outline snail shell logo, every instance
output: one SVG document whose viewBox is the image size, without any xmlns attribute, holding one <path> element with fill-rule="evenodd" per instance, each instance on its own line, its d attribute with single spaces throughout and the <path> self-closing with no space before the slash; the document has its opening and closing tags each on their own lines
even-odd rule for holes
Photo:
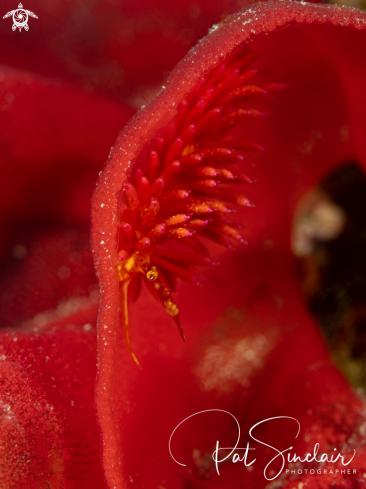
<svg viewBox="0 0 366 489">
<path fill-rule="evenodd" d="M 35 18 L 38 19 L 38 17 L 32 12 L 28 10 L 23 9 L 23 5 L 19 2 L 18 9 L 10 11 L 3 16 L 3 19 L 7 18 L 11 16 L 13 17 L 13 23 L 12 30 L 14 31 L 18 28 L 20 32 L 23 27 L 27 32 L 29 30 L 28 21 L 28 17 L 30 16 Z"/>
</svg>

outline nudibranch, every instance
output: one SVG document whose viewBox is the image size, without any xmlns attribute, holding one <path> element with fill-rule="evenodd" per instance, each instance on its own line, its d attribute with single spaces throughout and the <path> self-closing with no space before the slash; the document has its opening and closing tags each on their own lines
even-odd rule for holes
<svg viewBox="0 0 366 489">
<path fill-rule="evenodd" d="M 177 324 L 183 339 L 184 335 L 179 316 L 179 310 L 170 293 L 175 290 L 177 277 L 189 283 L 196 283 L 194 268 L 213 263 L 204 244 L 197 238 L 201 237 L 230 248 L 232 241 L 242 243 L 244 239 L 240 231 L 240 223 L 232 212 L 235 206 L 252 206 L 251 202 L 241 191 L 242 186 L 251 182 L 250 178 L 238 168 L 247 152 L 262 149 L 259 144 L 243 139 L 230 138 L 233 129 L 244 122 L 265 115 L 263 111 L 253 108 L 253 104 L 271 92 L 282 87 L 280 83 L 271 83 L 261 80 L 265 74 L 253 66 L 259 54 L 251 52 L 244 46 L 236 49 L 215 67 L 204 74 L 195 87 L 180 102 L 173 117 L 147 145 L 137 159 L 127 181 L 122 187 L 117 236 L 118 250 L 116 258 L 120 292 L 123 329 L 128 347 L 133 358 L 138 363 L 132 348 L 129 334 L 128 299 L 137 300 L 143 282 Z M 168 246 L 180 242 L 190 251 Z"/>
</svg>

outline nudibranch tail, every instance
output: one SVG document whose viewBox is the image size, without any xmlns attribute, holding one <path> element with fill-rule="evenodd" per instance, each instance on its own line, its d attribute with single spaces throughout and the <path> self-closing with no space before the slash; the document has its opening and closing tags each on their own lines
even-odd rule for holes
<svg viewBox="0 0 366 489">
<path fill-rule="evenodd" d="M 231 218 L 235 207 L 253 207 L 251 201 L 241 193 L 242 186 L 251 183 L 251 179 L 236 167 L 243 162 L 245 152 L 264 150 L 260 145 L 251 141 L 228 140 L 230 132 L 245 121 L 264 116 L 265 112 L 247 106 L 253 102 L 284 86 L 274 83 L 257 85 L 254 80 L 268 73 L 250 67 L 259 57 L 258 53 L 248 52 L 247 48 L 239 47 L 218 65 L 199 80 L 196 86 L 178 105 L 175 116 L 171 120 L 148 145 L 142 156 L 137 158 L 135 164 L 137 168 L 123 188 L 119 222 L 117 267 L 120 284 L 121 305 L 126 342 L 133 359 L 138 363 L 130 342 L 128 315 L 128 288 L 133 289 L 130 295 L 135 301 L 139 296 L 141 282 L 145 283 L 152 295 L 160 302 L 176 324 L 183 339 L 185 338 L 179 317 L 179 310 L 171 295 L 175 288 L 177 279 L 197 284 L 196 267 L 213 264 L 206 248 L 197 237 L 202 237 L 231 249 L 233 242 L 244 243 L 240 224 Z M 180 242 L 188 247 L 190 252 L 173 249 L 171 244 Z"/>
</svg>

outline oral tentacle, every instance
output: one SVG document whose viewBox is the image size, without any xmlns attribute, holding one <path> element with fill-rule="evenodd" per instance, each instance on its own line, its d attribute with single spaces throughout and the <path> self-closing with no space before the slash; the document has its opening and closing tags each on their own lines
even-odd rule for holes
<svg viewBox="0 0 366 489">
<path fill-rule="evenodd" d="M 133 350 L 130 338 L 129 331 L 129 325 L 128 302 L 128 291 L 129 281 L 120 281 L 120 298 L 121 306 L 122 320 L 123 330 L 127 347 L 133 359 L 138 366 L 140 365 L 136 356 Z"/>
</svg>

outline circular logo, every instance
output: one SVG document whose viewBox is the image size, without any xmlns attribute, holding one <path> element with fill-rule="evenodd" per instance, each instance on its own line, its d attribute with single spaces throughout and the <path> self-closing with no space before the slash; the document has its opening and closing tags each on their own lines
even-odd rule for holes
<svg viewBox="0 0 366 489">
<path fill-rule="evenodd" d="M 14 11 L 13 16 L 13 21 L 15 28 L 23 28 L 27 25 L 28 19 L 28 12 L 23 9 L 18 9 Z"/>
</svg>

